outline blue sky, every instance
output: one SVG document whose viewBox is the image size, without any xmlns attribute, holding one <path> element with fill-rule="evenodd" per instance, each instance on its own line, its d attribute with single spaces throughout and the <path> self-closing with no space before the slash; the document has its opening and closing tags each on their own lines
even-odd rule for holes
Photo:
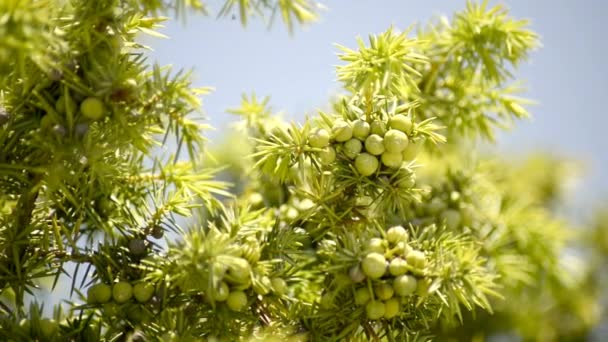
<svg viewBox="0 0 608 342">
<path fill-rule="evenodd" d="M 334 70 L 337 62 L 335 43 L 354 47 L 355 37 L 382 32 L 391 25 L 403 29 L 441 14 L 449 15 L 465 6 L 465 1 L 443 0 L 411 1 L 397 0 L 354 0 L 350 1 L 323 1 L 328 10 L 322 12 L 320 21 L 297 31 L 291 37 L 278 20 L 269 31 L 258 19 L 243 29 L 237 19 L 190 16 L 185 24 L 171 21 L 163 32 L 172 38 L 168 40 L 145 40 L 155 49 L 151 57 L 162 64 L 172 64 L 177 68 L 194 68 L 197 85 L 211 85 L 217 90 L 205 99 L 205 109 L 217 131 L 210 135 L 213 140 L 220 137 L 228 121 L 235 119 L 224 110 L 238 105 L 243 92 L 255 92 L 261 96 L 269 95 L 274 109 L 285 113 L 288 118 L 300 119 L 327 103 L 327 99 L 339 89 Z M 521 67 L 519 76 L 526 81 L 529 89 L 527 96 L 539 102 L 532 110 L 533 120 L 518 123 L 517 129 L 500 136 L 499 149 L 518 154 L 540 149 L 583 160 L 589 168 L 582 186 L 572 205 L 580 210 L 588 203 L 608 196 L 608 182 L 604 176 L 608 171 L 608 155 L 605 151 L 608 140 L 605 135 L 608 120 L 604 112 L 605 98 L 608 94 L 608 67 L 603 63 L 608 49 L 608 41 L 605 36 L 608 2 L 599 0 L 576 1 L 524 0 L 500 1 L 510 9 L 513 16 L 532 20 L 531 27 L 541 35 L 543 47 L 532 55 L 530 61 Z"/>
</svg>

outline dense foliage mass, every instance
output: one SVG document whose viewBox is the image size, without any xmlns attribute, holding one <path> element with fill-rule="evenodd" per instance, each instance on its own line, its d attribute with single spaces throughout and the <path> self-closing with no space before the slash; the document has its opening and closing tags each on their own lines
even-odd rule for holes
<svg viewBox="0 0 608 342">
<path fill-rule="evenodd" d="M 571 162 L 540 155 L 511 161 L 475 151 L 480 142 L 493 142 L 496 132 L 529 115 L 514 73 L 540 43 L 525 21 L 512 18 L 503 7 L 470 2 L 450 19 L 444 16 L 419 29 L 401 32 L 394 28 L 340 47 L 337 75 L 345 92 L 302 123 L 286 123 L 273 114 L 267 99 L 244 95 L 241 105 L 228 111 L 241 117 L 229 142 L 207 150 L 200 97 L 211 89 L 190 87 L 190 74 L 149 63 L 137 36 L 142 33 L 156 36 L 167 12 L 182 18 L 188 10 L 210 15 L 212 9 L 200 1 L 116 0 L 0 0 L 0 339 L 14 341 L 270 341 L 379 341 L 478 340 L 506 333 L 527 340 L 580 340 L 589 336 L 602 319 L 608 240 L 607 219 L 601 213 L 589 229 L 576 229 L 557 213 L 576 169 Z M 307 0 L 228 0 L 217 15 L 238 15 L 244 26 L 252 15 L 264 18 L 277 12 L 288 28 L 315 20 L 319 6 Z M 56 294 L 67 285 L 70 296 L 51 310 L 36 299 L 41 286 Z"/>
</svg>

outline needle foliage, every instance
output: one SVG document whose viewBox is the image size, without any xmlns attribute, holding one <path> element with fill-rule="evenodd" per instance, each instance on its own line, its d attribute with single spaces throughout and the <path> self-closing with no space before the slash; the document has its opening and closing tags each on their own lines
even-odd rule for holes
<svg viewBox="0 0 608 342">
<path fill-rule="evenodd" d="M 0 0 L 0 341 L 380 341 L 479 340 L 506 333 L 528 340 L 582 340 L 602 318 L 608 238 L 605 215 L 599 214 L 588 230 L 576 230 L 559 212 L 577 164 L 543 155 L 517 160 L 474 151 L 479 142 L 492 143 L 499 131 L 530 115 L 515 71 L 540 44 L 527 21 L 512 18 L 504 7 L 470 1 L 460 12 L 402 31 L 395 27 L 338 46 L 337 78 L 344 90 L 325 107 L 300 122 L 285 123 L 270 107 L 270 98 L 244 94 L 241 104 L 227 111 L 239 117 L 229 141 L 209 146 L 201 100 L 212 88 L 192 88 L 190 72 L 150 63 L 140 35 L 164 36 L 157 31 L 168 18 L 183 19 L 189 11 L 208 16 L 237 16 L 244 27 L 254 16 L 270 22 L 279 15 L 288 30 L 315 20 L 322 5 L 308 0 L 229 0 L 224 2 L 137 0 Z M 68 296 L 52 308 L 39 298 L 41 289 Z"/>
</svg>

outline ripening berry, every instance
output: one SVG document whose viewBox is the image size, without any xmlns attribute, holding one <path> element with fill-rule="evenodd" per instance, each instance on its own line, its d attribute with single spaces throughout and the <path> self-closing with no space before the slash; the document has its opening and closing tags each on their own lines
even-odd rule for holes
<svg viewBox="0 0 608 342">
<path fill-rule="evenodd" d="M 59 327 L 58 323 L 54 320 L 53 320 L 45 318 L 39 321 L 39 325 L 41 334 L 43 336 L 40 336 L 46 339 L 46 340 L 50 340 L 56 333 Z"/>
<path fill-rule="evenodd" d="M 410 117 L 400 114 L 392 116 L 389 120 L 389 126 L 391 129 L 395 129 L 405 133 L 408 134 L 411 132 L 412 126 L 412 121 Z"/>
<path fill-rule="evenodd" d="M 371 298 L 371 296 L 367 288 L 368 287 L 362 287 L 357 289 L 356 288 L 354 296 L 355 304 L 360 305 L 365 305 Z"/>
<path fill-rule="evenodd" d="M 408 234 L 406 230 L 406 229 L 401 226 L 396 226 L 389 228 L 387 231 L 387 239 L 389 243 L 394 244 L 401 241 L 407 242 L 408 238 Z"/>
<path fill-rule="evenodd" d="M 226 303 L 229 308 L 234 311 L 241 311 L 247 304 L 247 298 L 246 294 L 242 291 L 232 291 L 234 292 L 230 292 L 227 298 Z"/>
<path fill-rule="evenodd" d="M 383 254 L 385 253 L 386 245 L 386 241 L 380 238 L 371 238 L 368 243 L 366 248 L 366 252 L 370 253 L 374 252 L 376 253 Z"/>
<path fill-rule="evenodd" d="M 387 151 L 397 153 L 401 153 L 407 146 L 409 142 L 408 138 L 406 134 L 398 130 L 391 129 L 384 135 L 384 146 Z"/>
<path fill-rule="evenodd" d="M 279 277 L 275 278 L 272 278 L 271 281 L 272 287 L 275 293 L 279 295 L 283 295 L 287 293 L 288 289 L 288 287 L 287 282 L 282 278 L 277 278 Z"/>
<path fill-rule="evenodd" d="M 392 153 L 394 152 L 385 151 L 381 156 L 381 160 L 384 165 L 390 168 L 399 168 L 402 164 L 402 155 L 399 153 Z"/>
<path fill-rule="evenodd" d="M 56 124 L 58 125 L 54 125 L 52 129 L 53 133 L 60 137 L 65 137 L 67 134 L 67 129 L 62 125 Z"/>
<path fill-rule="evenodd" d="M 4 107 L 0 106 L 0 126 L 1 126 L 6 123 L 10 119 L 10 115 L 9 114 Z"/>
<path fill-rule="evenodd" d="M 412 250 L 407 254 L 406 259 L 407 263 L 412 266 L 416 268 L 423 269 L 426 265 L 426 258 L 423 252 L 421 251 L 416 250 Z"/>
<path fill-rule="evenodd" d="M 394 259 L 390 261 L 389 268 L 389 273 L 394 276 L 398 276 L 407 273 L 407 263 L 404 259 L 400 258 L 394 258 Z"/>
<path fill-rule="evenodd" d="M 156 239 L 160 239 L 163 237 L 164 233 L 164 232 L 161 226 L 156 225 L 152 228 L 151 235 L 151 236 L 155 238 Z"/>
<path fill-rule="evenodd" d="M 87 292 L 87 302 L 91 304 L 103 304 L 109 302 L 112 296 L 112 288 L 106 284 L 100 283 L 91 286 Z"/>
<path fill-rule="evenodd" d="M 392 299 L 389 299 L 384 302 L 385 308 L 384 318 L 389 319 L 393 318 L 393 317 L 397 316 L 400 310 L 400 306 L 399 299 L 395 298 L 390 298 Z"/>
<path fill-rule="evenodd" d="M 363 146 L 361 141 L 353 138 L 344 143 L 343 148 L 344 146 L 344 154 L 350 159 L 355 159 L 359 154 L 362 150 Z"/>
<path fill-rule="evenodd" d="M 362 269 L 366 276 L 372 279 L 376 279 L 380 278 L 385 274 L 386 270 L 386 260 L 382 254 L 376 253 L 369 253 L 363 260 L 361 264 L 362 265 Z"/>
<path fill-rule="evenodd" d="M 394 293 L 394 290 L 392 286 L 388 284 L 384 283 L 381 283 L 374 286 L 374 292 L 377 298 L 381 300 L 386 300 L 393 297 Z"/>
<path fill-rule="evenodd" d="M 133 239 L 129 241 L 128 246 L 130 253 L 135 256 L 140 256 L 146 253 L 146 244 L 144 240 L 140 239 Z"/>
<path fill-rule="evenodd" d="M 336 152 L 334 148 L 330 146 L 326 146 L 320 153 L 319 151 L 319 157 L 321 164 L 326 165 L 328 165 L 332 163 L 336 160 Z"/>
<path fill-rule="evenodd" d="M 105 113 L 104 103 L 100 99 L 93 97 L 87 97 L 80 105 L 80 109 L 83 115 L 87 118 L 91 120 L 98 120 L 104 117 Z"/>
<path fill-rule="evenodd" d="M 405 296 L 410 295 L 416 291 L 417 285 L 417 281 L 415 277 L 408 275 L 402 275 L 395 278 L 393 282 L 393 287 L 396 294 L 400 296 Z"/>
<path fill-rule="evenodd" d="M 366 314 L 368 318 L 369 319 L 373 320 L 377 320 L 383 317 L 385 313 L 385 306 L 383 302 L 379 301 L 370 301 L 366 306 Z"/>
<path fill-rule="evenodd" d="M 370 132 L 371 134 L 375 134 L 381 137 L 385 135 L 387 130 L 386 125 L 384 122 L 376 120 L 371 123 L 370 128 Z"/>
<path fill-rule="evenodd" d="M 79 123 L 75 125 L 74 130 L 75 135 L 79 138 L 81 138 L 85 136 L 89 129 L 89 124 L 85 123 Z"/>
<path fill-rule="evenodd" d="M 355 168 L 361 175 L 365 176 L 369 176 L 373 174 L 377 170 L 379 166 L 379 162 L 377 158 L 370 154 L 366 153 L 361 153 L 356 157 L 355 162 Z"/>
<path fill-rule="evenodd" d="M 351 267 L 349 271 L 349 276 L 354 283 L 359 283 L 365 280 L 366 276 L 362 269 L 361 269 L 360 265 L 356 265 L 352 267 Z"/>
<path fill-rule="evenodd" d="M 445 221 L 446 227 L 449 229 L 455 229 L 459 227 L 461 223 L 462 219 L 461 215 L 459 211 L 454 209 L 449 209 L 444 211 L 441 215 L 441 221 Z"/>
<path fill-rule="evenodd" d="M 373 155 L 381 155 L 385 150 L 384 144 L 384 140 L 381 136 L 374 134 L 371 135 L 366 138 L 365 143 L 365 148 L 367 152 Z"/>
<path fill-rule="evenodd" d="M 114 285 L 112 289 L 112 295 L 115 302 L 121 304 L 126 302 L 131 299 L 133 293 L 133 289 L 131 284 L 127 282 L 122 281 L 115 284 Z"/>
<path fill-rule="evenodd" d="M 353 136 L 358 139 L 364 142 L 369 135 L 370 133 L 370 126 L 366 121 L 362 120 L 356 120 L 353 125 Z"/>
<path fill-rule="evenodd" d="M 350 124 L 344 121 L 339 120 L 335 122 L 332 128 L 332 135 L 337 142 L 343 142 L 347 141 L 352 138 L 353 130 Z"/>
<path fill-rule="evenodd" d="M 402 156 L 404 161 L 409 161 L 415 159 L 418 154 L 421 148 L 422 142 L 423 141 L 419 141 L 413 142 L 415 141 L 410 141 L 408 145 L 402 152 Z"/>
<path fill-rule="evenodd" d="M 325 129 L 321 128 L 315 128 L 310 134 L 308 138 L 308 139 L 310 146 L 317 148 L 323 148 L 329 145 L 330 138 L 330 134 Z"/>
<path fill-rule="evenodd" d="M 141 303 L 145 303 L 151 299 L 153 295 L 155 290 L 154 287 L 144 282 L 139 282 L 133 286 L 133 295 L 136 300 Z"/>
<path fill-rule="evenodd" d="M 212 295 L 213 300 L 220 302 L 227 300 L 228 297 L 230 292 L 229 289 L 228 285 L 224 282 L 220 282 L 211 292 L 211 297 Z"/>
</svg>

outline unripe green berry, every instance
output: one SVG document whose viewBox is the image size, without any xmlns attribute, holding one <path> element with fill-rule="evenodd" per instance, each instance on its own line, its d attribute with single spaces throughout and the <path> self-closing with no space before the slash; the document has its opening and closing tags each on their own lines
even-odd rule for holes
<svg viewBox="0 0 608 342">
<path fill-rule="evenodd" d="M 417 285 L 417 281 L 415 277 L 408 275 L 402 275 L 395 278 L 393 282 L 393 287 L 396 294 L 400 296 L 405 296 L 410 295 L 416 291 Z"/>
<path fill-rule="evenodd" d="M 349 286 L 353 283 L 349 276 L 345 274 L 339 273 L 340 274 L 336 274 L 332 282 L 332 285 L 336 288 L 341 289 L 345 287 Z"/>
<path fill-rule="evenodd" d="M 389 319 L 393 318 L 393 317 L 397 316 L 400 311 L 400 303 L 398 299 L 396 298 L 392 298 L 390 299 L 389 299 L 384 302 L 385 308 L 384 318 Z"/>
<path fill-rule="evenodd" d="M 380 136 L 376 134 L 371 134 L 373 135 L 368 136 L 366 140 L 365 141 L 365 148 L 367 152 L 373 155 L 381 155 L 385 150 L 384 143 L 384 139 Z"/>
<path fill-rule="evenodd" d="M 399 276 L 404 274 L 407 273 L 407 263 L 404 259 L 398 258 L 394 258 L 394 259 L 390 261 L 389 268 L 389 273 L 394 276 Z"/>
<path fill-rule="evenodd" d="M 352 138 L 353 130 L 350 124 L 344 121 L 336 121 L 333 126 L 332 129 L 332 134 L 334 138 L 337 142 L 343 142 L 347 141 Z"/>
<path fill-rule="evenodd" d="M 406 134 L 398 130 L 391 129 L 384 135 L 384 146 L 387 151 L 396 153 L 400 153 L 407 147 L 409 142 L 408 138 Z"/>
<path fill-rule="evenodd" d="M 381 160 L 384 165 L 390 168 L 399 168 L 402 164 L 402 155 L 399 153 L 392 153 L 394 152 L 385 151 L 381 156 Z"/>
<path fill-rule="evenodd" d="M 230 293 L 228 285 L 224 282 L 220 282 L 215 288 L 213 288 L 211 295 L 214 301 L 221 302 L 226 301 Z"/>
<path fill-rule="evenodd" d="M 407 146 L 402 152 L 402 156 L 404 161 L 408 161 L 413 160 L 417 156 L 421 149 L 422 143 L 422 141 L 415 141 L 417 142 L 410 141 Z"/>
<path fill-rule="evenodd" d="M 375 252 L 375 253 L 384 254 L 386 249 L 386 241 L 380 238 L 373 238 L 369 240 L 369 241 L 366 248 L 366 252 L 370 253 Z"/>
<path fill-rule="evenodd" d="M 461 208 L 461 216 L 462 224 L 467 227 L 471 227 L 473 225 L 474 213 L 473 209 L 469 207 L 463 207 L 465 208 Z"/>
<path fill-rule="evenodd" d="M 360 265 L 355 265 L 349 269 L 349 276 L 354 283 L 359 283 L 365 280 L 366 276 L 362 269 L 361 269 Z"/>
<path fill-rule="evenodd" d="M 344 154 L 350 159 L 355 159 L 359 154 L 362 150 L 363 146 L 361 141 L 357 139 L 351 139 L 344 143 L 343 148 L 344 146 Z"/>
<path fill-rule="evenodd" d="M 100 283 L 91 286 L 87 292 L 87 302 L 91 304 L 103 304 L 109 302 L 112 297 L 112 288 L 106 284 Z"/>
<path fill-rule="evenodd" d="M 407 254 L 406 259 L 407 263 L 412 266 L 416 268 L 421 269 L 425 267 L 426 265 L 426 258 L 423 252 L 416 250 L 412 250 Z"/>
<path fill-rule="evenodd" d="M 317 148 L 323 148 L 329 145 L 330 138 L 330 134 L 325 129 L 319 128 L 315 128 L 310 134 L 308 138 L 308 139 L 310 146 Z"/>
<path fill-rule="evenodd" d="M 399 187 L 403 189 L 410 189 L 415 186 L 416 178 L 416 174 L 408 171 L 408 172 L 403 174 L 398 180 L 396 185 Z"/>
<path fill-rule="evenodd" d="M 55 104 L 55 108 L 58 113 L 61 114 L 65 114 L 69 113 L 73 115 L 74 114 L 76 113 L 77 107 L 76 103 L 73 101 L 72 97 L 66 97 L 62 94 L 57 100 Z"/>
<path fill-rule="evenodd" d="M 41 334 L 44 339 L 47 340 L 51 340 L 54 335 L 56 334 L 59 327 L 57 321 L 45 318 L 39 321 L 39 325 Z"/>
<path fill-rule="evenodd" d="M 427 210 L 429 214 L 434 215 L 435 215 L 443 211 L 446 207 L 446 205 L 442 199 L 438 197 L 434 197 L 431 201 L 427 206 Z"/>
<path fill-rule="evenodd" d="M 249 263 L 246 259 L 240 258 L 234 258 L 228 266 L 228 272 L 226 276 L 227 279 L 234 283 L 241 284 L 246 283 L 250 281 L 251 267 Z"/>
<path fill-rule="evenodd" d="M 99 99 L 94 97 L 87 97 L 80 105 L 80 109 L 82 114 L 87 118 L 91 120 L 99 120 L 105 116 L 105 110 L 103 102 Z"/>
<path fill-rule="evenodd" d="M 407 134 L 409 134 L 411 131 L 413 125 L 410 117 L 400 114 L 392 116 L 389 120 L 389 124 L 390 128 L 398 130 Z"/>
<path fill-rule="evenodd" d="M 382 137 L 385 135 L 387 130 L 386 125 L 383 121 L 376 120 L 371 123 L 370 128 L 370 133 L 373 134 L 380 135 L 378 136 Z"/>
<path fill-rule="evenodd" d="M 320 153 L 319 151 L 319 159 L 322 165 L 328 165 L 332 163 L 336 160 L 336 152 L 334 148 L 330 146 L 326 146 Z"/>
<path fill-rule="evenodd" d="M 247 295 L 242 291 L 232 291 L 234 292 L 230 292 L 227 298 L 226 303 L 229 308 L 234 311 L 241 311 L 247 304 Z"/>
<path fill-rule="evenodd" d="M 31 324 L 30 320 L 24 318 L 20 320 L 19 325 L 22 331 L 26 332 L 27 335 L 31 334 Z"/>
<path fill-rule="evenodd" d="M 277 277 L 278 278 L 273 278 L 271 281 L 272 287 L 275 293 L 279 294 L 277 295 L 282 295 L 286 294 L 288 290 L 288 286 L 285 280 Z"/>
<path fill-rule="evenodd" d="M 377 320 L 383 317 L 385 313 L 385 306 L 383 302 L 379 301 L 370 301 L 366 306 L 366 314 L 368 319 L 373 320 Z"/>
<path fill-rule="evenodd" d="M 385 274 L 386 270 L 386 260 L 382 254 L 376 253 L 369 253 L 363 260 L 361 264 L 362 265 L 362 269 L 366 276 L 372 279 L 376 279 L 380 278 Z"/>
<path fill-rule="evenodd" d="M 356 120 L 353 125 L 353 136 L 358 139 L 362 141 L 366 140 L 370 133 L 370 126 L 366 121 L 362 120 Z"/>
<path fill-rule="evenodd" d="M 461 223 L 462 219 L 460 212 L 454 209 L 449 209 L 444 211 L 441 215 L 441 220 L 446 222 L 445 223 L 447 228 L 450 229 L 455 229 L 459 227 Z"/>
<path fill-rule="evenodd" d="M 255 265 L 259 260 L 261 256 L 261 249 L 257 241 L 258 240 L 253 239 L 253 240 L 248 241 L 243 245 L 242 250 L 242 255 L 250 264 L 251 265 Z"/>
<path fill-rule="evenodd" d="M 428 294 L 430 287 L 432 283 L 432 280 L 428 278 L 424 278 L 419 281 L 418 282 L 416 290 L 416 294 L 420 296 L 425 296 Z"/>
<path fill-rule="evenodd" d="M 371 298 L 371 296 L 367 288 L 368 287 L 362 287 L 357 289 L 356 288 L 354 296 L 355 304 L 360 305 L 365 305 Z"/>
<path fill-rule="evenodd" d="M 47 112 L 42 118 L 40 122 L 40 127 L 42 131 L 50 131 L 57 124 L 57 120 L 56 119 L 52 114 L 48 113 Z"/>
<path fill-rule="evenodd" d="M 374 286 L 374 292 L 377 298 L 381 300 L 386 300 L 393 297 L 394 293 L 394 290 L 392 286 L 388 284 L 384 283 L 381 283 Z"/>
<path fill-rule="evenodd" d="M 361 175 L 365 176 L 369 176 L 373 174 L 378 169 L 379 165 L 378 159 L 372 155 L 367 153 L 361 153 L 356 157 L 355 162 L 355 168 Z"/>
<path fill-rule="evenodd" d="M 115 302 L 121 304 L 126 302 L 131 299 L 133 293 L 133 289 L 131 284 L 127 282 L 122 281 L 114 284 L 112 290 L 112 295 Z"/>
<path fill-rule="evenodd" d="M 323 295 L 322 296 L 320 302 L 320 306 L 324 309 L 332 309 L 333 307 L 333 299 L 331 295 L 332 294 L 326 293 Z"/>
<path fill-rule="evenodd" d="M 267 295 L 272 287 L 272 283 L 269 277 L 267 276 L 262 276 L 259 280 L 258 282 L 254 282 L 253 284 L 253 288 L 255 292 L 259 295 Z"/>
<path fill-rule="evenodd" d="M 394 244 L 401 241 L 407 242 L 408 238 L 408 234 L 406 230 L 406 229 L 401 226 L 396 226 L 389 228 L 387 231 L 387 239 L 389 243 Z"/>
<path fill-rule="evenodd" d="M 136 283 L 133 287 L 133 295 L 137 302 L 144 303 L 149 301 L 152 297 L 155 291 L 154 287 L 144 282 L 138 282 L 140 283 Z"/>
</svg>

